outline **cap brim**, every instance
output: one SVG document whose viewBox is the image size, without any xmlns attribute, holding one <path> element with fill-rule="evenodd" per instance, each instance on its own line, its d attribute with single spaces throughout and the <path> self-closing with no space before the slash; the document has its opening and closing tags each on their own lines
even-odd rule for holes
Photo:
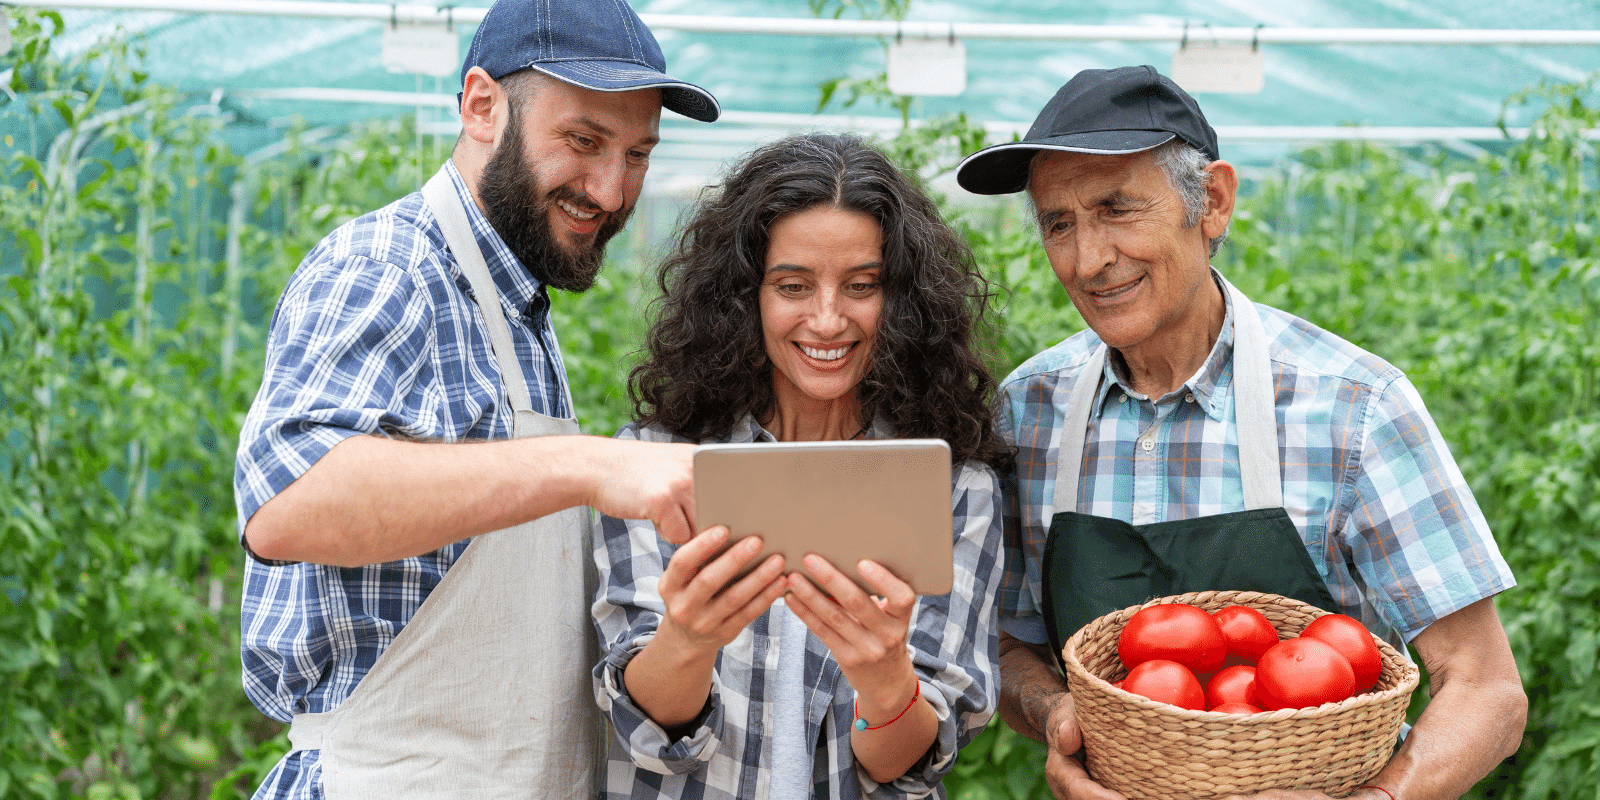
<svg viewBox="0 0 1600 800">
<path fill-rule="evenodd" d="M 588 60 L 532 63 L 529 67 L 569 83 L 596 91 L 616 92 L 655 88 L 661 89 L 663 107 L 678 114 L 704 122 L 714 122 L 720 115 L 720 105 L 707 90 L 628 61 Z"/>
<path fill-rule="evenodd" d="M 969 155 L 957 167 L 956 178 L 959 185 L 973 194 L 992 195 L 1015 193 L 1027 188 L 1030 162 L 1038 151 L 1051 150 L 1102 155 L 1121 155 L 1145 151 L 1159 146 L 1178 137 L 1168 131 L 1118 130 L 1086 132 L 996 145 Z"/>
</svg>

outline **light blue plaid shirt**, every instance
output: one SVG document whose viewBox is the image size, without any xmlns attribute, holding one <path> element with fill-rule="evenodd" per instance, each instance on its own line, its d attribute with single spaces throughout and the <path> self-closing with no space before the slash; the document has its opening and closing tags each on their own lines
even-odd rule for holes
<svg viewBox="0 0 1600 800">
<path fill-rule="evenodd" d="M 270 324 L 263 383 L 243 425 L 236 459 L 235 492 L 240 528 L 254 512 L 346 437 L 383 432 L 448 441 L 509 438 L 513 417 L 482 318 L 468 285 L 420 193 L 415 193 L 339 227 L 307 255 L 287 285 Z M 300 563 L 266 563 L 247 557 L 241 623 L 244 689 L 252 701 L 266 715 L 288 723 L 294 714 L 323 712 L 339 707 L 469 544 L 464 540 L 425 555 L 355 569 Z M 446 165 L 499 291 L 536 412 L 570 418 L 563 365 L 549 320 L 546 290 L 520 264 L 481 214 L 453 165 Z M 256 797 L 310 798 L 320 777 L 316 751 L 299 751 L 283 759 L 265 782 Z"/>
<path fill-rule="evenodd" d="M 1516 584 L 1470 490 L 1416 390 L 1397 368 L 1332 334 L 1284 312 L 1256 304 L 1267 337 L 1275 392 L 1284 506 L 1338 607 L 1396 645 L 1411 639 L 1431 622 Z M 1149 399 L 1136 395 L 1108 356 L 1088 428 L 1077 511 L 1142 524 L 1245 511 L 1237 451 L 1232 366 L 1234 306 L 1226 291 L 1227 316 L 1218 340 L 1198 372 L 1168 397 Z M 1101 340 L 1088 329 L 1026 361 L 1001 383 L 1002 434 L 1018 448 L 1015 484 L 1007 479 L 1005 511 L 1007 570 L 1000 601 L 1002 630 L 1022 640 L 1043 644 L 1041 564 L 1052 512 L 1056 461 L 1067 403 L 1084 365 Z M 1136 451 L 1136 441 L 1155 428 L 1155 446 L 1148 454 Z"/>
<path fill-rule="evenodd" d="M 708 710 L 692 733 L 675 740 L 639 709 L 627 692 L 622 676 L 629 662 L 655 635 L 665 608 L 656 588 L 665 564 L 677 547 L 661 540 L 650 523 L 602 517 L 602 535 L 595 545 L 600 591 L 593 608 L 604 660 L 595 668 L 596 699 L 613 726 L 602 796 L 610 800 L 744 800 L 763 796 L 772 767 L 775 683 L 780 649 L 796 644 L 781 640 L 770 609 L 719 651 Z M 804 719 L 803 741 L 815 743 L 815 751 L 801 755 L 809 764 L 814 796 L 838 799 L 944 797 L 941 779 L 953 765 L 958 750 L 985 727 L 996 708 L 998 683 L 995 589 L 1002 574 L 998 478 L 987 466 L 970 462 L 955 469 L 952 479 L 953 587 L 948 595 L 918 597 L 908 641 L 923 696 L 936 711 L 940 724 L 934 746 L 902 777 L 885 785 L 874 782 L 856 765 L 850 744 L 854 693 L 825 645 L 810 632 L 804 639 L 804 707 L 792 710 L 792 716 Z M 747 415 L 723 442 L 773 441 L 771 435 Z M 616 437 L 661 442 L 687 442 L 662 430 L 629 424 Z M 885 438 L 890 432 L 875 424 L 869 438 Z"/>
</svg>

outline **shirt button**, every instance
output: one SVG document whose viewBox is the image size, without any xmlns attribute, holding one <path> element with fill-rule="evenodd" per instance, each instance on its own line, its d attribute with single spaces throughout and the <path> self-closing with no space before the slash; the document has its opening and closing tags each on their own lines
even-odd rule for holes
<svg viewBox="0 0 1600 800">
<path fill-rule="evenodd" d="M 1126 394 L 1118 395 L 1118 403 L 1126 403 L 1128 398 Z"/>
<path fill-rule="evenodd" d="M 1191 391 L 1190 393 L 1186 393 L 1185 398 L 1185 402 L 1193 403 L 1195 399 L 1193 394 Z"/>
<path fill-rule="evenodd" d="M 1153 438 L 1146 437 L 1139 442 L 1140 446 L 1144 451 L 1149 452 L 1153 450 L 1154 446 Z"/>
</svg>

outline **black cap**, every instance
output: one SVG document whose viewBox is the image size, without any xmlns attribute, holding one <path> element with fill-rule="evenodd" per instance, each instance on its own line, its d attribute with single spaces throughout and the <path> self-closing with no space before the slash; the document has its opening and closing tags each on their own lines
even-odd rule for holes
<svg viewBox="0 0 1600 800">
<path fill-rule="evenodd" d="M 623 91 L 652 88 L 662 89 L 662 107 L 700 121 L 714 121 L 720 114 L 719 104 L 707 90 L 665 74 L 665 59 L 654 35 L 624 0 L 497 0 L 480 23 L 460 72 L 463 84 L 470 68 L 480 66 L 495 80 L 525 69 L 534 69 L 574 85 L 597 91 Z"/>
<path fill-rule="evenodd" d="M 1220 159 L 1216 135 L 1193 98 L 1152 66 L 1082 70 L 1060 89 L 1039 114 L 1022 141 L 992 146 L 966 157 L 957 168 L 957 182 L 972 194 L 1005 194 L 1021 191 L 1027 187 L 1030 161 L 1040 149 L 1109 155 L 1118 155 L 1146 151 L 1179 137 L 1214 160 Z"/>
</svg>

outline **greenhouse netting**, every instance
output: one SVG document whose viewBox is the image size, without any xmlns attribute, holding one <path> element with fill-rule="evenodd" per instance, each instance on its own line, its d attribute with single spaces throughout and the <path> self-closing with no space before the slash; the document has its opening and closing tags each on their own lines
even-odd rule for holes
<svg viewBox="0 0 1600 800">
<path fill-rule="evenodd" d="M 1586 0 L 1428 4 L 1397 0 L 1085 3 L 892 0 L 640 0 L 633 4 L 659 32 L 672 72 L 717 94 L 727 119 L 708 125 L 666 116 L 638 214 L 613 244 L 594 290 L 555 296 L 552 309 L 584 430 L 607 435 L 634 416 L 625 385 L 657 290 L 652 273 L 686 206 L 729 160 L 790 130 L 860 129 L 925 180 L 995 286 L 995 372 L 1002 373 L 1083 326 L 1052 272 L 1021 198 L 980 199 L 955 188 L 948 171 L 960 155 L 1020 133 L 1052 91 L 1079 69 L 1144 62 L 1169 70 L 1181 50 L 1261 64 L 1259 92 L 1196 92 L 1246 179 L 1227 244 L 1213 262 L 1249 296 L 1312 321 L 1386 357 L 1412 377 L 1461 465 L 1520 584 L 1496 600 L 1532 704 L 1523 746 L 1468 795 L 1523 800 L 1593 796 L 1600 783 L 1600 490 L 1600 92 L 1600 7 Z M 218 0 L 23 0 L 3 7 L 9 49 L 0 58 L 0 398 L 5 414 L 0 454 L 0 798 L 245 798 L 288 746 L 282 726 L 252 709 L 240 688 L 239 615 L 242 563 L 231 487 L 242 417 L 261 381 L 265 328 L 285 281 L 307 251 L 337 225 L 413 191 L 450 155 L 456 77 L 385 69 L 384 30 L 425 19 L 451 31 L 462 51 L 486 2 L 453 6 Z M 945 783 L 951 798 L 1045 798 L 1043 749 L 996 721 L 966 750 Z M 959 95 L 898 95 L 889 91 L 888 50 L 906 39 L 960 45 L 966 56 Z M 1411 716 L 1424 712 L 1428 692 L 1417 691 Z"/>
</svg>

